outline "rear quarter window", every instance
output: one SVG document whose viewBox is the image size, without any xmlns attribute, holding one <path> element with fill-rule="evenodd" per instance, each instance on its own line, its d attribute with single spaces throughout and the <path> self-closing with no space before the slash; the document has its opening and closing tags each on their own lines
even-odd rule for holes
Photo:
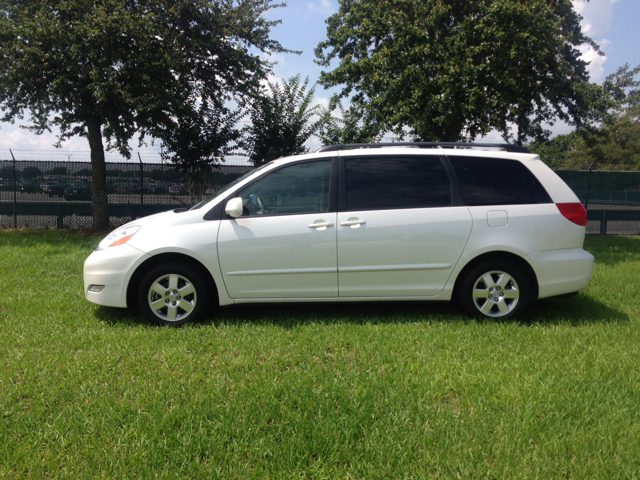
<svg viewBox="0 0 640 480">
<path fill-rule="evenodd" d="M 481 157 L 462 157 L 448 156 L 449 160 L 459 183 L 465 203 L 469 206 L 496 205 L 535 204 L 552 203 L 551 198 L 538 180 L 528 168 L 517 160 Z"/>
</svg>

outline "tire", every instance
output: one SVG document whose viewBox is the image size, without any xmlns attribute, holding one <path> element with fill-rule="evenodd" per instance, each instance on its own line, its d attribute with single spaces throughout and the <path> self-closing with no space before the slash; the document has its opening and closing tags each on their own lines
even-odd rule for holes
<svg viewBox="0 0 640 480">
<path fill-rule="evenodd" d="M 140 311 L 148 320 L 163 325 L 180 325 L 188 321 L 196 321 L 201 319 L 208 310 L 210 297 L 214 296 L 210 290 L 214 288 L 197 269 L 174 263 L 168 263 L 154 267 L 145 274 L 140 283 L 137 293 L 137 303 Z"/>
<path fill-rule="evenodd" d="M 467 272 L 461 283 L 456 296 L 459 307 L 466 315 L 473 317 L 511 319 L 522 313 L 531 300 L 530 282 L 522 269 L 510 262 L 501 260 L 482 262 Z"/>
</svg>

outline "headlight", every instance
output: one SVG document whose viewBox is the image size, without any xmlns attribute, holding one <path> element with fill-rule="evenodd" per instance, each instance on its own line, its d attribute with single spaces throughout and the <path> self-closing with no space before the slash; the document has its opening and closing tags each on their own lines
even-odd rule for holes
<svg viewBox="0 0 640 480">
<path fill-rule="evenodd" d="M 140 226 L 128 226 L 126 227 L 117 229 L 111 233 L 100 242 L 96 248 L 96 250 L 101 250 L 110 247 L 125 244 L 140 228 Z"/>
</svg>

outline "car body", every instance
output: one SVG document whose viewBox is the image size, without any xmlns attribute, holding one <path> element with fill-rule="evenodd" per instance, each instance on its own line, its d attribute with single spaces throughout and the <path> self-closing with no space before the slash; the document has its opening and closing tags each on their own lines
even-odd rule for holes
<svg viewBox="0 0 640 480">
<path fill-rule="evenodd" d="M 73 182 L 66 187 L 64 191 L 64 199 L 68 201 L 76 200 L 85 201 L 91 200 L 92 194 L 92 187 L 90 182 L 84 181 L 80 181 L 78 182 Z"/>
<path fill-rule="evenodd" d="M 186 187 L 182 184 L 174 184 L 169 186 L 168 191 L 169 195 L 188 195 L 188 191 Z"/>
<path fill-rule="evenodd" d="M 41 192 L 41 188 L 39 184 L 36 180 L 24 180 L 20 185 L 20 192 L 23 193 L 39 193 Z"/>
<path fill-rule="evenodd" d="M 47 181 L 41 185 L 42 191 L 51 197 L 56 196 L 63 197 L 65 190 L 68 186 L 67 182 L 63 180 L 59 180 L 57 181 Z"/>
<path fill-rule="evenodd" d="M 583 249 L 587 214 L 574 192 L 536 156 L 521 148 L 506 146 L 508 151 L 432 147 L 432 143 L 382 148 L 383 143 L 361 146 L 336 146 L 310 154 L 276 160 L 250 173 L 189 210 L 175 210 L 136 220 L 111 233 L 84 262 L 85 298 L 100 305 L 122 307 L 137 305 L 145 316 L 160 323 L 177 324 L 202 316 L 209 306 L 247 303 L 406 300 L 455 300 L 466 314 L 488 317 L 516 317 L 533 299 L 572 295 L 587 285 L 592 273 L 593 257 Z"/>
</svg>

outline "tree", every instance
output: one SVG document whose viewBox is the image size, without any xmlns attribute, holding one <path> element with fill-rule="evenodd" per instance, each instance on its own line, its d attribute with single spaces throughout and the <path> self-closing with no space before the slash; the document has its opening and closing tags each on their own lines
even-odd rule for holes
<svg viewBox="0 0 640 480">
<path fill-rule="evenodd" d="M 625 64 L 607 77 L 603 83 L 601 99 L 596 120 L 605 125 L 615 123 L 631 113 L 640 111 L 640 80 L 636 80 L 636 76 L 640 71 L 640 64 L 632 69 L 629 64 Z"/>
<path fill-rule="evenodd" d="M 560 134 L 549 140 L 537 141 L 525 145 L 531 152 L 539 155 L 542 161 L 546 163 L 551 169 L 558 170 L 566 169 L 570 157 L 574 157 L 580 137 L 576 131 L 566 134 Z"/>
<path fill-rule="evenodd" d="M 305 153 L 309 150 L 303 145 L 321 127 L 322 117 L 314 120 L 313 117 L 321 113 L 320 105 L 312 106 L 315 86 L 307 92 L 308 78 L 300 85 L 300 76 L 297 75 L 283 82 L 282 86 L 276 82 L 268 82 L 268 91 L 264 91 L 258 96 L 254 98 L 248 110 L 251 124 L 243 129 L 244 136 L 243 145 L 251 162 L 256 166 L 261 165 L 275 159 L 286 156 Z"/>
<path fill-rule="evenodd" d="M 30 166 L 29 167 L 25 167 L 22 172 L 22 175 L 25 180 L 32 180 L 37 178 L 42 175 L 42 171 L 38 167 Z"/>
<path fill-rule="evenodd" d="M 558 170 L 618 170 L 635 171 L 640 170 L 640 124 L 636 116 L 634 120 L 629 115 L 610 125 L 602 126 L 598 129 L 587 133 L 575 131 L 565 135 L 559 135 L 546 142 L 534 142 L 526 146 L 531 152 L 539 154 L 542 160 L 552 168 Z"/>
<path fill-rule="evenodd" d="M 0 179 L 6 180 L 9 179 L 13 179 L 14 175 L 14 170 L 13 166 L 3 166 L 5 167 L 0 167 Z"/>
<path fill-rule="evenodd" d="M 332 70 L 322 72 L 320 82 L 326 87 L 342 86 L 341 97 L 353 95 L 352 102 L 371 112 L 390 129 L 400 134 L 408 127 L 415 139 L 449 141 L 477 138 L 495 128 L 506 138 L 521 143 L 528 137 L 543 138 L 550 134 L 543 126 L 557 119 L 581 127 L 588 121 L 591 105 L 596 100 L 597 88 L 588 82 L 587 63 L 581 59 L 577 47 L 586 44 L 598 48 L 581 30 L 580 17 L 575 11 L 570 0 L 530 0 L 525 2 L 510 0 L 340 0 L 340 10 L 327 20 L 327 39 L 316 47 L 317 62 L 324 67 L 330 67 L 331 61 L 337 59 L 340 63 Z"/>
<path fill-rule="evenodd" d="M 595 123 L 586 129 L 558 136 L 549 141 L 531 143 L 528 147 L 531 151 L 539 154 L 542 160 L 555 169 L 568 169 L 583 170 L 594 168 L 601 170 L 640 170 L 640 80 L 635 80 L 640 71 L 640 66 L 631 69 L 628 63 L 606 78 L 602 85 L 594 116 Z"/>
<path fill-rule="evenodd" d="M 217 105 L 207 102 L 203 102 L 199 104 L 184 105 L 168 127 L 161 131 L 156 130 L 156 136 L 161 139 L 164 148 L 162 155 L 163 160 L 171 161 L 179 171 L 183 172 L 187 180 L 189 196 L 191 205 L 199 202 L 202 198 L 206 189 L 206 179 L 207 175 L 217 163 L 224 162 L 226 156 L 232 153 L 242 133 L 235 127 L 242 115 L 241 110 L 233 111 L 222 105 Z"/>
<path fill-rule="evenodd" d="M 4 112 L 3 121 L 23 119 L 26 112 L 30 114 L 32 130 L 39 134 L 53 126 L 60 127 L 59 143 L 75 135 L 87 137 L 91 149 L 93 227 L 97 230 L 108 229 L 104 137 L 107 150 L 115 149 L 128 158 L 130 154 L 128 142 L 138 131 L 140 140 L 158 124 L 170 124 L 173 112 L 194 99 L 206 100 L 231 93 L 243 96 L 255 91 L 271 67 L 259 54 L 285 51 L 279 43 L 269 38 L 270 28 L 279 22 L 266 20 L 263 15 L 269 10 L 285 4 L 272 5 L 272 0 L 147 0 L 139 1 L 117 0 L 86 1 L 68 0 L 0 0 L 0 107 Z"/>
<path fill-rule="evenodd" d="M 367 143 L 379 141 L 382 137 L 384 133 L 378 123 L 364 112 L 362 108 L 354 104 L 350 105 L 346 110 L 336 95 L 331 100 L 329 107 L 323 114 L 323 119 L 318 134 L 321 140 L 324 145 L 341 144 Z M 338 116 L 333 116 L 333 112 L 337 109 L 339 111 Z"/>
<path fill-rule="evenodd" d="M 54 167 L 50 169 L 47 173 L 51 175 L 68 175 L 68 171 L 67 167 L 61 166 L 57 167 Z"/>
</svg>

